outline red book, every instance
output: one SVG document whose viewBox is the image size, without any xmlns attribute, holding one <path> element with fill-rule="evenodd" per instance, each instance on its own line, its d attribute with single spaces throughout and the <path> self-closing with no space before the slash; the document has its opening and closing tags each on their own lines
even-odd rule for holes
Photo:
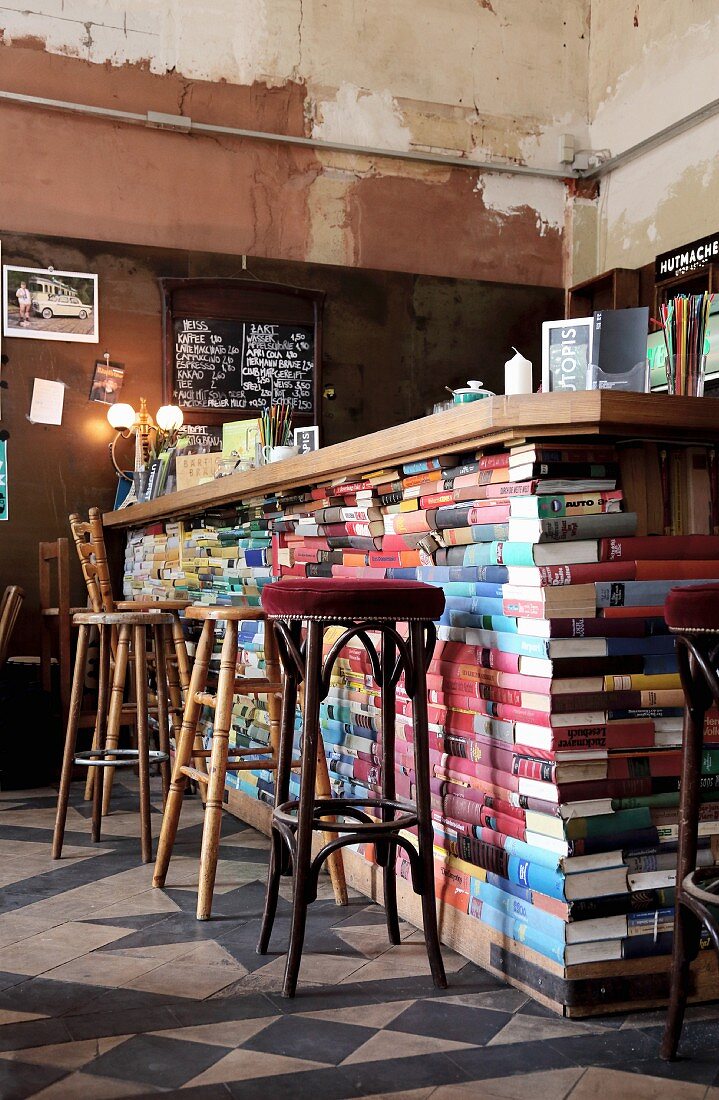
<svg viewBox="0 0 719 1100">
<path fill-rule="evenodd" d="M 510 458 L 509 453 L 502 453 L 498 454 L 481 456 L 478 461 L 479 469 L 484 470 L 502 468 L 508 467 Z"/>
<path fill-rule="evenodd" d="M 468 525 L 491 523 L 502 523 L 509 519 L 509 504 L 503 504 L 487 506 L 489 502 L 484 502 L 470 509 L 468 513 L 467 520 Z"/>
<path fill-rule="evenodd" d="M 409 549 L 414 550 L 425 535 L 427 531 L 402 534 L 387 533 L 382 537 L 381 552 L 385 552 L 404 551 Z"/>
<path fill-rule="evenodd" d="M 369 562 L 370 566 L 382 566 L 388 568 L 396 567 L 403 568 L 407 568 L 418 567 L 421 563 L 419 552 L 414 550 L 405 550 L 403 551 L 385 551 L 370 552 L 369 557 Z"/>
<path fill-rule="evenodd" d="M 610 756 L 608 764 L 608 776 L 610 780 L 621 779 L 640 779 L 654 777 L 676 777 L 680 776 L 682 753 L 678 750 L 665 750 L 648 753 L 641 755 L 618 754 Z"/>
<path fill-rule="evenodd" d="M 650 535 L 622 538 L 606 538 L 599 540 L 600 561 L 634 560 L 639 561 L 658 560 L 662 561 L 681 560 L 705 560 L 719 558 L 719 535 L 697 535 L 675 536 Z"/>
<path fill-rule="evenodd" d="M 637 563 L 633 562 L 608 562 L 605 563 L 567 564 L 535 566 L 541 586 L 559 586 L 607 581 L 635 580 Z"/>
<path fill-rule="evenodd" d="M 655 606 L 618 606 L 607 607 L 600 610 L 601 620 L 622 619 L 622 618 L 633 619 L 638 619 L 663 618 L 663 605 Z"/>
<path fill-rule="evenodd" d="M 433 523 L 430 518 L 433 514 L 423 510 L 386 515 L 384 520 L 387 533 L 398 535 L 419 532 L 424 533 L 432 529 Z"/>
</svg>

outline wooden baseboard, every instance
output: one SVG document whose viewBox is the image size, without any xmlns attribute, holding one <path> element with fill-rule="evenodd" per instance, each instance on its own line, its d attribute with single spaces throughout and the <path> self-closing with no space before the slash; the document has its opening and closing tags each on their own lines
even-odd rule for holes
<svg viewBox="0 0 719 1100">
<path fill-rule="evenodd" d="M 668 1002 L 670 960 L 668 956 L 563 967 L 451 906 L 439 904 L 439 925 L 442 942 L 460 954 L 559 1014 L 573 1018 L 662 1007 Z M 382 878 L 378 867 L 351 850 L 343 849 L 347 886 L 382 904 Z M 226 808 L 230 813 L 267 836 L 270 828 L 271 806 L 235 789 L 226 789 Z M 715 951 L 703 951 L 692 966 L 692 1003 L 719 999 L 719 968 Z M 397 889 L 398 906 L 401 917 L 418 928 L 422 927 L 420 901 L 407 882 L 398 878 Z"/>
</svg>

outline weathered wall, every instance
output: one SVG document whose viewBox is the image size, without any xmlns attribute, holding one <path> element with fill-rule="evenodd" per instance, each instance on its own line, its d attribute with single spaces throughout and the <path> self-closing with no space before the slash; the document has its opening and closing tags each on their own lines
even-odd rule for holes
<svg viewBox="0 0 719 1100">
<path fill-rule="evenodd" d="M 719 38 L 719 6 L 715 0 L 694 0 L 690 3 L 668 3 L 664 0 L 592 0 L 588 97 L 591 148 L 617 154 L 719 97 L 717 70 L 717 42 Z M 621 168 L 602 180 L 598 202 L 578 205 L 572 282 L 616 266 L 638 267 L 654 260 L 654 255 L 718 229 L 717 198 L 719 191 L 719 163 L 715 154 L 719 143 L 719 120 L 716 116 Z"/>
<path fill-rule="evenodd" d="M 514 343 L 538 364 L 540 321 L 561 308 L 561 294 L 555 290 L 249 258 L 246 274 L 236 256 L 21 235 L 2 231 L 3 260 L 7 263 L 99 273 L 99 345 L 5 338 L 2 348 L 9 361 L 2 371 L 9 388 L 3 392 L 2 427 L 9 431 L 9 522 L 0 524 L 0 588 L 7 583 L 21 583 L 28 595 L 14 651 L 37 652 L 37 542 L 68 534 L 67 515 L 72 511 L 86 512 L 91 505 L 111 508 L 116 480 L 106 449 L 113 435 L 106 421 L 106 406 L 88 401 L 95 360 L 106 350 L 127 368 L 122 396 L 136 407 L 144 395 L 152 414 L 161 403 L 162 324 L 158 277 L 256 278 L 325 291 L 323 332 L 324 381 L 335 386 L 336 400 L 322 402 L 324 441 L 332 443 L 423 415 L 430 405 L 446 396 L 444 386 L 462 384 L 469 377 L 481 377 L 491 389 L 503 386 L 503 363 Z M 62 427 L 32 424 L 27 421 L 34 377 L 58 380 L 67 384 Z M 79 570 L 74 564 L 76 602 L 83 594 Z M 132 458 L 121 446 L 117 455 Z"/>
<path fill-rule="evenodd" d="M 141 5 L 124 0 L 92 5 L 78 0 L 8 0 L 0 6 L 0 88 L 145 113 L 149 109 L 188 115 L 197 120 L 387 148 L 446 152 L 477 160 L 500 158 L 536 166 L 557 167 L 557 135 L 565 130 L 586 133 L 587 0 L 402 0 L 328 4 L 323 0 L 156 0 Z M 13 149 L 13 173 L 3 173 L 0 195 L 7 225 L 17 231 L 56 233 L 130 242 L 550 286 L 561 285 L 565 201 L 562 181 L 534 180 L 221 138 L 171 134 L 13 106 L 0 104 L 0 146 Z"/>
</svg>

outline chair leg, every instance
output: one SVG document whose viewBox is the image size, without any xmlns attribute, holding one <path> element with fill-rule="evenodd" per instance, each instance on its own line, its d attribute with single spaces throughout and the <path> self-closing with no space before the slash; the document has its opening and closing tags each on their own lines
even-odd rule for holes
<svg viewBox="0 0 719 1100">
<path fill-rule="evenodd" d="M 293 905 L 289 945 L 284 976 L 283 996 L 293 997 L 296 990 L 304 940 L 308 902 L 308 876 L 312 854 L 312 832 L 319 733 L 319 691 L 322 660 L 322 624 L 317 621 L 309 621 L 306 642 L 305 683 L 302 734 L 302 764 L 300 794 L 295 839 L 296 843 L 293 882 Z"/>
<path fill-rule="evenodd" d="M 136 702 L 140 804 L 141 856 L 143 863 L 150 863 L 152 856 L 151 813 L 149 767 L 149 736 L 148 723 L 146 631 L 144 625 L 135 625 L 133 629 L 133 639 L 135 674 L 135 692 Z"/>
<path fill-rule="evenodd" d="M 167 754 L 167 759 L 160 763 L 160 772 L 162 781 L 163 811 L 166 804 L 170 782 L 170 761 L 169 756 L 170 750 L 168 696 L 169 691 L 164 632 L 163 627 L 156 625 L 153 629 L 153 646 L 155 658 L 158 732 L 158 739 L 159 749 Z"/>
<path fill-rule="evenodd" d="M 297 676 L 293 669 L 284 676 L 279 743 L 275 751 L 277 766 L 275 781 L 275 808 L 288 800 L 298 689 Z M 271 835 L 272 844 L 269 861 L 267 885 L 262 923 L 257 949 L 257 954 L 264 955 L 268 949 L 277 906 L 284 854 L 284 842 L 278 831 L 273 828 Z M 295 641 L 299 641 L 299 624 L 296 624 Z M 265 627 L 266 631 L 273 631 L 272 624 L 268 622 Z"/>
<path fill-rule="evenodd" d="M 661 1049 L 661 1058 L 675 1060 L 682 1029 L 689 989 L 690 965 L 694 954 L 690 949 L 691 941 L 696 940 L 697 920 L 680 902 L 684 878 L 696 869 L 700 793 L 699 782 L 705 711 L 696 705 L 696 697 L 701 687 L 702 673 L 683 645 L 678 644 L 678 655 L 686 699 L 683 729 L 683 748 L 680 799 L 674 932 L 668 1013 Z"/>
<path fill-rule="evenodd" d="M 110 689 L 110 629 L 101 625 L 100 630 L 99 679 L 98 683 L 97 714 L 93 744 L 97 739 L 97 747 L 102 747 L 107 720 Z M 101 794 L 103 786 L 102 778 L 103 766 L 94 766 L 90 764 L 89 769 L 89 774 L 96 773 L 93 789 L 92 826 L 92 842 L 99 843 L 101 836 L 101 809 L 102 805 Z"/>
<path fill-rule="evenodd" d="M 231 722 L 237 658 L 237 622 L 229 619 L 225 624 L 225 636 L 223 641 L 218 682 L 207 795 L 203 828 L 197 910 L 197 920 L 206 920 L 210 918 L 217 864 L 221 830 L 223 801 L 227 768 L 229 733 Z"/>
<path fill-rule="evenodd" d="M 177 832 L 187 780 L 181 769 L 190 764 L 201 706 L 196 700 L 196 693 L 204 691 L 206 687 L 209 662 L 214 644 L 214 623 L 208 619 L 204 624 L 196 654 L 190 682 L 187 691 L 181 731 L 176 744 L 175 760 L 169 793 L 163 816 L 152 886 L 159 888 L 164 886 Z"/>
<path fill-rule="evenodd" d="M 381 687 L 382 709 L 382 787 L 383 797 L 392 800 L 396 796 L 395 773 L 395 740 L 396 694 L 395 685 L 390 680 L 396 658 L 396 644 L 394 638 L 385 632 L 382 639 L 382 680 Z M 390 845 L 387 862 L 383 867 L 383 895 L 389 942 L 397 946 L 401 941 L 397 903 L 396 878 L 396 845 Z M 386 809 L 383 813 L 383 820 L 387 821 L 392 819 L 393 813 Z"/>
<path fill-rule="evenodd" d="M 52 858 L 57 860 L 61 857 L 75 750 L 79 717 L 82 705 L 85 669 L 89 642 L 90 626 L 81 625 L 79 629 L 75 666 L 72 685 L 69 716 L 65 742 L 52 848 Z"/>
<path fill-rule="evenodd" d="M 117 638 L 114 669 L 107 726 L 106 748 L 110 750 L 118 746 L 125 684 L 128 666 L 128 660 L 131 628 L 127 625 L 122 625 L 119 629 Z M 109 813 L 110 804 L 115 768 L 110 766 L 104 768 L 104 775 L 102 809 L 103 817 Z"/>
<path fill-rule="evenodd" d="M 409 623 L 412 660 L 415 672 L 415 694 L 413 700 L 413 733 L 419 854 L 422 868 L 423 886 L 421 897 L 422 903 L 424 933 L 430 967 L 434 983 L 437 988 L 446 988 L 447 982 L 441 952 L 438 931 L 434 881 L 433 838 L 429 776 L 429 759 L 426 672 L 424 657 L 425 626 L 420 620 Z"/>
</svg>

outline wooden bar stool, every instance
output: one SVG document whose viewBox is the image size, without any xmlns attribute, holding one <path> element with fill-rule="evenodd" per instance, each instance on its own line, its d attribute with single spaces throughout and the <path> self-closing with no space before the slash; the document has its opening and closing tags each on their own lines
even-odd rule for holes
<svg viewBox="0 0 719 1100">
<path fill-rule="evenodd" d="M 38 549 L 40 624 L 40 654 L 41 680 L 43 691 L 50 694 L 52 687 L 52 651 L 55 638 L 59 676 L 60 709 L 63 728 L 67 727 L 72 673 L 71 626 L 72 615 L 86 609 L 78 607 L 71 609 L 70 603 L 69 555 L 67 538 L 59 538 L 53 541 L 39 542 Z"/>
<path fill-rule="evenodd" d="M 170 614 L 169 623 L 161 627 L 163 644 L 155 649 L 165 665 L 170 699 L 169 712 L 175 738 L 179 735 L 183 702 L 183 693 L 187 691 L 190 676 L 189 662 L 178 612 L 187 607 L 190 600 L 162 600 L 116 601 L 113 595 L 100 509 L 90 508 L 88 522 L 75 513 L 69 517 L 71 529 L 86 585 L 91 609 L 96 613 L 139 612 L 159 611 Z M 114 777 L 114 766 L 108 765 L 104 775 L 103 814 L 108 814 Z M 90 768 L 84 798 L 91 799 L 97 768 Z M 92 747 L 95 751 L 103 746 L 97 725 L 93 736 Z M 114 629 L 111 636 L 112 659 L 114 660 L 118 633 Z M 130 707 L 123 712 L 132 719 L 134 709 Z"/>
<path fill-rule="evenodd" d="M 85 613 L 74 615 L 73 622 L 79 629 L 74 671 L 52 850 L 53 860 L 61 857 L 73 765 L 87 766 L 97 774 L 93 793 L 92 840 L 100 841 L 103 798 L 103 773 L 120 766 L 138 766 L 140 781 L 141 854 L 144 863 L 150 862 L 152 855 L 149 768 L 150 760 L 159 761 L 163 777 L 163 790 L 169 787 L 169 743 L 168 686 L 165 676 L 163 629 L 172 627 L 172 615 L 165 613 L 149 612 Z M 78 721 L 82 705 L 85 670 L 90 634 L 93 627 L 100 631 L 100 664 L 98 682 L 98 706 L 96 728 L 98 745 L 84 752 L 76 752 Z M 128 667 L 131 662 L 135 667 L 135 716 L 137 731 L 137 749 L 117 749 Z M 159 750 L 149 750 L 147 656 L 148 648 L 153 649 L 156 666 L 156 687 L 159 733 Z M 112 679 L 110 673 L 114 630 L 117 631 Z M 107 738 L 105 747 L 101 747 L 105 733 Z"/>
<path fill-rule="evenodd" d="M 715 948 L 719 952 L 719 869 L 715 867 L 696 868 L 701 794 L 701 762 L 705 716 L 711 706 L 719 706 L 719 584 L 680 587 L 670 590 L 665 603 L 665 619 L 676 639 L 679 668 L 685 697 L 684 723 L 683 728 L 674 932 L 669 1009 L 661 1050 L 662 1057 L 668 1061 L 676 1058 L 690 986 L 690 963 L 697 956 L 702 925 L 706 926 Z"/>
<path fill-rule="evenodd" d="M 197 909 L 197 920 L 210 919 L 220 840 L 224 786 L 227 772 L 264 769 L 276 771 L 279 754 L 279 701 L 282 690 L 281 674 L 274 633 L 265 629 L 264 645 L 266 677 L 237 678 L 238 622 L 265 619 L 260 608 L 192 606 L 186 609 L 185 618 L 204 623 L 196 651 L 177 748 L 171 784 L 163 819 L 153 882 L 158 889 L 164 886 L 179 822 L 187 779 L 191 778 L 207 788 L 202 840 Z M 270 744 L 266 750 L 252 748 L 230 749 L 228 744 L 234 694 L 267 695 L 270 720 Z M 225 623 L 216 696 L 206 692 L 208 671 L 214 643 L 216 622 Z M 199 716 L 203 705 L 215 710 L 211 750 L 195 747 Z M 348 904 L 341 861 L 336 861 L 331 870 L 337 904 Z M 190 764 L 192 757 L 209 759 L 209 769 L 205 772 Z M 320 781 L 327 796 L 331 791 L 325 759 L 325 769 Z M 289 762 L 288 767 L 299 766 L 299 761 Z"/>
<path fill-rule="evenodd" d="M 421 896 L 425 939 L 434 985 L 444 989 L 446 981 L 438 934 L 435 902 L 426 691 L 426 672 L 437 636 L 433 622 L 444 610 L 444 594 L 435 587 L 412 581 L 333 580 L 288 578 L 262 589 L 262 605 L 277 634 L 285 680 L 271 852 L 263 923 L 257 953 L 267 953 L 277 904 L 281 875 L 293 875 L 293 910 L 283 992 L 286 997 L 294 997 L 301 960 L 308 905 L 316 898 L 319 871 L 324 860 L 347 844 L 374 843 L 377 861 L 383 870 L 385 908 L 389 939 L 394 945 L 400 942 L 395 870 L 398 846 L 408 853 L 414 892 Z M 382 796 L 365 798 L 316 798 L 314 780 L 320 742 L 319 705 L 328 693 L 332 668 L 341 650 L 354 636 L 360 639 L 370 659 L 374 680 L 382 690 Z M 395 687 L 402 672 L 413 709 L 416 805 L 394 797 Z M 305 685 L 303 710 L 300 799 L 288 801 L 295 705 L 300 681 Z M 346 627 L 323 660 L 323 633 L 332 624 Z M 312 859 L 313 831 L 323 831 L 332 837 Z M 417 828 L 418 849 L 401 833 Z M 378 632 L 383 642 L 379 654 L 368 632 Z M 397 622 L 409 624 L 407 641 L 396 629 Z M 307 623 L 306 638 L 302 640 L 302 623 Z"/>
</svg>

